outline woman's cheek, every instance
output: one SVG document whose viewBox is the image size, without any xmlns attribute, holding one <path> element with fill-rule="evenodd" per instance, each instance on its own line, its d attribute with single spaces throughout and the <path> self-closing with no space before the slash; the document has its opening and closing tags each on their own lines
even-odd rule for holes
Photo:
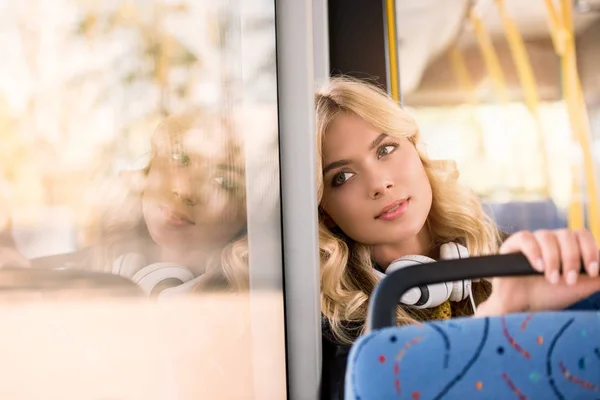
<svg viewBox="0 0 600 400">
<path fill-rule="evenodd" d="M 206 219 L 217 222 L 224 222 L 230 220 L 237 219 L 240 215 L 243 207 L 245 212 L 245 204 L 240 204 L 228 194 L 224 193 L 218 193 L 218 191 L 214 191 L 208 196 L 205 208 L 197 211 Z"/>
</svg>

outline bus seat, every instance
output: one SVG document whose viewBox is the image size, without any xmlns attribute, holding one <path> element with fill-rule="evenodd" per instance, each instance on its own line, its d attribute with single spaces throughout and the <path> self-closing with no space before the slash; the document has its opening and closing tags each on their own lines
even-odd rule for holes
<svg viewBox="0 0 600 400">
<path fill-rule="evenodd" d="M 517 201 L 505 203 L 490 203 L 486 208 L 490 209 L 492 215 L 501 229 L 507 233 L 514 233 L 521 230 L 559 229 L 568 227 L 566 217 L 562 211 L 558 209 L 555 203 L 551 200 L 543 200 L 541 201 Z"/>
<path fill-rule="evenodd" d="M 600 313 L 587 311 L 562 311 L 560 312 L 526 313 L 487 318 L 463 318 L 375 330 L 360 338 L 353 346 L 349 356 L 345 387 L 345 398 L 355 400 L 378 399 L 468 399 L 480 398 L 491 399 L 600 399 Z"/>
<path fill-rule="evenodd" d="M 590 302 L 589 307 L 552 312 L 520 313 L 484 318 L 469 317 L 396 327 L 396 309 L 401 296 L 412 288 L 443 282 L 452 282 L 466 279 L 514 276 L 541 275 L 530 265 L 523 253 L 472 257 L 405 267 L 394 271 L 379 282 L 370 298 L 367 319 L 368 333 L 357 340 L 350 349 L 345 379 L 345 398 L 355 400 L 378 399 L 496 399 L 600 399 L 600 311 L 593 310 L 595 301 Z M 586 273 L 582 262 L 581 271 Z"/>
</svg>

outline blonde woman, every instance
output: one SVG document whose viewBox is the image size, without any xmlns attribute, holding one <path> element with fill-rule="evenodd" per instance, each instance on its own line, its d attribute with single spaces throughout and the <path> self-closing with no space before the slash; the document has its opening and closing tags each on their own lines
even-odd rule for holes
<svg viewBox="0 0 600 400">
<path fill-rule="evenodd" d="M 247 254 L 245 165 L 238 128 L 232 120 L 216 110 L 195 109 L 186 113 L 171 115 L 156 128 L 151 140 L 151 156 L 148 166 L 138 173 L 129 175 L 126 194 L 119 207 L 110 206 L 109 218 L 104 218 L 98 241 L 101 245 L 94 248 L 94 261 L 98 270 L 110 265 L 113 273 L 130 275 L 138 270 L 138 266 L 166 262 L 186 267 L 201 282 L 209 277 L 222 281 L 218 284 L 238 290 L 247 287 Z"/>
<path fill-rule="evenodd" d="M 477 305 L 476 312 L 466 298 L 445 302 L 430 308 L 406 306 L 398 307 L 397 315 L 399 324 L 469 315 L 493 315 L 528 310 L 562 309 L 600 290 L 598 275 L 599 251 L 590 232 L 565 230 L 555 231 L 518 232 L 504 241 L 494 222 L 487 216 L 475 194 L 460 185 L 454 163 L 433 161 L 424 153 L 416 122 L 384 92 L 374 86 L 347 78 L 336 78 L 316 94 L 316 126 L 318 161 L 319 234 L 321 265 L 321 308 L 324 320 L 324 397 L 336 397 L 343 384 L 345 357 L 350 344 L 364 331 L 369 296 L 390 264 L 401 257 L 419 255 L 438 260 L 449 243 L 461 247 L 470 255 L 486 255 L 498 253 L 523 252 L 536 269 L 545 273 L 545 277 L 495 279 L 490 282 L 482 281 L 473 284 L 471 297 Z M 585 264 L 589 276 L 578 276 L 581 259 Z"/>
<path fill-rule="evenodd" d="M 49 268 L 64 267 L 108 272 L 132 278 L 143 268 L 151 265 L 175 268 L 179 282 L 185 281 L 185 292 L 218 288 L 245 290 L 248 284 L 246 216 L 245 164 L 237 126 L 220 112 L 203 109 L 197 109 L 167 117 L 152 134 L 150 160 L 145 169 L 120 176 L 119 189 L 112 186 L 108 193 L 101 193 L 99 217 L 92 232 L 93 245 L 77 253 L 47 257 L 31 261 L 32 267 Z M 173 286 L 172 282 L 166 279 L 166 284 Z"/>
</svg>

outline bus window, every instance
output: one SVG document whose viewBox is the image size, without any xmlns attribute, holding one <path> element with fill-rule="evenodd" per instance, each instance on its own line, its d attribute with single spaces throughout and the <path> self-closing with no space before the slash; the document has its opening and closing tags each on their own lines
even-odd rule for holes
<svg viewBox="0 0 600 400">
<path fill-rule="evenodd" d="M 0 385 L 0 397 L 16 398 L 105 399 L 285 398 L 287 392 L 284 325 L 276 54 L 275 5 L 273 0 L 54 2 L 35 0 L 24 2 L 0 2 L 0 41 L 5 50 L 0 73 L 0 267 L 0 311 L 5 317 L 0 338 L 4 379 Z"/>
</svg>

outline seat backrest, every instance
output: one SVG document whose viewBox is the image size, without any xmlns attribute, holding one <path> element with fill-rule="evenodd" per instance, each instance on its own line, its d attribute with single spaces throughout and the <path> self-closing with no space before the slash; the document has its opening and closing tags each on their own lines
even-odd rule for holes
<svg viewBox="0 0 600 400">
<path fill-rule="evenodd" d="M 567 228 L 567 222 L 565 214 L 559 210 L 555 203 L 551 200 L 544 200 L 542 201 L 516 201 L 505 203 L 492 203 L 488 205 L 492 215 L 500 228 L 505 232 L 510 234 L 522 230 L 555 229 Z"/>
<path fill-rule="evenodd" d="M 375 330 L 360 338 L 353 346 L 349 355 L 345 386 L 345 398 L 355 400 L 378 399 L 464 399 L 486 398 L 511 399 L 600 399 L 600 313 L 591 311 L 564 311 L 529 314 L 525 313 L 488 318 L 463 318 Z"/>
</svg>

